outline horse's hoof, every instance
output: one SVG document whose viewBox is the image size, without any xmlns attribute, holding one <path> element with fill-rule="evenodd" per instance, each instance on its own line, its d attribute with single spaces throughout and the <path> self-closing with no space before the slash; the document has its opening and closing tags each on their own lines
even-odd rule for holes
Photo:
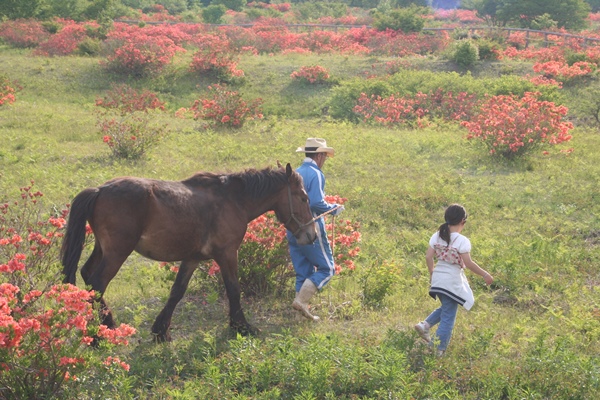
<svg viewBox="0 0 600 400">
<path fill-rule="evenodd" d="M 234 323 L 230 324 L 230 326 L 233 331 L 245 337 L 248 336 L 256 336 L 260 333 L 260 329 L 256 328 L 249 324 L 233 324 Z"/>
<path fill-rule="evenodd" d="M 164 334 L 160 333 L 156 333 L 154 332 L 152 333 L 153 337 L 153 342 L 156 343 L 162 343 L 169 342 L 171 341 L 171 337 L 169 333 Z"/>
</svg>

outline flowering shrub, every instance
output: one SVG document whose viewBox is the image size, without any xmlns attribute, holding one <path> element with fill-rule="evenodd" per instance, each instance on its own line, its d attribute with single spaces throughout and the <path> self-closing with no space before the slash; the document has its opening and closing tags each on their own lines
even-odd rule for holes
<svg viewBox="0 0 600 400">
<path fill-rule="evenodd" d="M 279 294 L 287 290 L 289 281 L 295 274 L 288 250 L 285 227 L 277 220 L 273 212 L 267 212 L 250 222 L 238 254 L 240 284 L 247 295 L 259 295 L 269 293 Z M 336 273 L 342 273 L 354 270 L 356 266 L 354 261 L 360 252 L 359 243 L 361 239 L 358 223 L 336 217 L 325 224 L 329 240 L 333 250 Z M 325 201 L 332 203 L 343 204 L 348 200 L 337 196 L 326 196 Z M 212 275 L 219 272 L 219 266 L 213 262 L 207 274 Z M 160 266 L 174 273 L 177 267 L 164 264 Z"/>
<path fill-rule="evenodd" d="M 16 83 L 10 81 L 6 76 L 0 74 L 0 106 L 6 104 L 10 104 L 15 103 L 16 99 L 15 95 L 16 91 L 22 89 L 18 86 L 14 84 Z"/>
<path fill-rule="evenodd" d="M 101 107 L 102 110 L 98 112 L 98 126 L 103 137 L 103 141 L 108 145 L 114 157 L 128 159 L 139 159 L 152 147 L 158 144 L 165 134 L 165 126 L 152 123 L 151 111 L 159 112 L 164 110 L 164 103 L 159 100 L 156 95 L 148 91 L 138 92 L 134 89 L 126 85 L 117 85 L 102 99 L 96 100 L 96 106 Z"/>
<path fill-rule="evenodd" d="M 47 290 L 50 284 L 60 281 L 60 274 L 55 270 L 54 260 L 58 259 L 58 242 L 62 239 L 67 210 L 63 210 L 60 214 L 47 217 L 42 217 L 38 202 L 43 196 L 42 192 L 33 188 L 35 182 L 31 181 L 31 185 L 20 188 L 20 199 L 0 204 L 0 273 L 8 273 L 3 281 L 8 282 L 26 291 L 37 290 Z"/>
<path fill-rule="evenodd" d="M 0 38 L 13 47 L 22 48 L 30 48 L 38 46 L 38 45 L 49 37 L 49 33 L 45 30 L 40 22 L 36 20 L 19 19 L 12 21 L 5 21 L 0 24 Z"/>
<path fill-rule="evenodd" d="M 318 84 L 325 83 L 329 78 L 329 73 L 324 67 L 317 65 L 313 66 L 305 66 L 301 67 L 299 71 L 294 71 L 291 75 L 292 79 L 300 82 L 314 84 Z"/>
<path fill-rule="evenodd" d="M 337 275 L 346 271 L 353 271 L 356 267 L 354 261 L 360 252 L 360 248 L 358 244 L 361 240 L 361 235 L 359 231 L 360 227 L 359 223 L 336 217 L 326 224 L 326 228 L 334 256 L 335 267 Z M 346 203 L 347 198 L 343 198 L 337 195 L 326 195 L 325 200 L 331 204 L 338 204 L 342 205 Z"/>
<path fill-rule="evenodd" d="M 85 24 L 79 24 L 72 21 L 67 21 L 65 26 L 57 33 L 53 35 L 45 42 L 41 43 L 36 50 L 36 54 L 47 56 L 63 56 L 71 54 L 77 50 L 80 43 L 84 41 L 87 37 L 88 28 Z M 99 25 L 95 24 L 95 28 Z"/>
<path fill-rule="evenodd" d="M 570 66 L 564 62 L 554 61 L 549 61 L 544 63 L 538 63 L 534 64 L 533 69 L 536 73 L 543 73 L 546 78 L 556 79 L 564 83 L 571 81 L 577 78 L 591 74 L 595 68 L 594 64 L 583 61 L 576 62 Z"/>
<path fill-rule="evenodd" d="M 262 99 L 255 99 L 251 103 L 247 103 L 238 92 L 232 91 L 228 91 L 224 85 L 215 84 L 208 87 L 210 98 L 196 100 L 190 109 L 194 114 L 194 119 L 201 119 L 209 121 L 215 127 L 223 127 L 240 128 L 247 120 L 258 119 L 262 119 L 263 115 L 260 109 L 262 103 Z"/>
<path fill-rule="evenodd" d="M 523 98 L 506 95 L 491 96 L 481 107 L 480 112 L 472 121 L 465 121 L 461 124 L 468 129 L 467 139 L 480 139 L 489 149 L 490 154 L 511 157 L 521 156 L 544 144 L 552 145 L 568 141 L 572 138 L 568 131 L 573 127 L 572 123 L 563 121 L 568 111 L 565 106 L 557 106 L 552 102 L 538 100 L 539 93 L 526 92 Z"/>
<path fill-rule="evenodd" d="M 368 96 L 362 92 L 353 111 L 366 122 L 371 122 L 389 127 L 403 125 L 420 128 L 427 125 L 426 117 L 439 118 L 445 121 L 462 121 L 471 119 L 479 104 L 476 94 L 464 92 L 455 93 L 441 89 L 425 94 L 420 92 L 412 96 L 401 96 L 393 95 L 384 98 L 380 96 Z"/>
<path fill-rule="evenodd" d="M 156 31 L 146 30 L 140 28 L 133 30 L 125 30 L 121 29 L 110 32 L 107 39 L 107 48 L 112 49 L 112 52 L 102 64 L 107 70 L 114 73 L 136 77 L 142 77 L 157 74 L 162 71 L 165 66 L 170 63 L 173 57 L 178 51 L 186 51 L 179 46 L 168 36 L 156 35 Z"/>
<path fill-rule="evenodd" d="M 362 118 L 364 122 L 372 122 L 390 127 L 392 126 L 405 125 L 422 127 L 427 124 L 423 119 L 429 110 L 422 108 L 417 100 L 409 97 L 398 97 L 394 95 L 384 98 L 374 95 L 369 96 L 364 93 L 362 93 L 358 100 L 357 104 L 354 108 L 354 112 Z M 420 93 L 416 96 L 424 96 L 424 94 Z"/>
<path fill-rule="evenodd" d="M 0 208 L 0 397 L 8 399 L 35 398 L 60 398 L 67 394 L 74 398 L 80 384 L 95 375 L 101 377 L 120 373 L 104 363 L 114 364 L 114 359 L 107 359 L 100 353 L 88 351 L 88 347 L 94 340 L 93 336 L 105 339 L 101 347 L 109 353 L 114 345 L 127 343 L 127 337 L 135 333 L 134 329 L 126 325 L 109 332 L 98 323 L 97 314 L 92 308 L 94 293 L 66 284 L 57 284 L 61 276 L 55 261 L 58 257 L 58 241 L 63 235 L 66 211 L 54 216 L 43 218 L 39 201 L 43 195 L 40 191 L 33 191 L 32 185 L 20 188 L 20 199 L 3 203 Z M 124 373 L 130 367 L 122 361 L 119 365 Z"/>
<path fill-rule="evenodd" d="M 240 78 L 244 76 L 244 72 L 237 68 L 237 62 L 234 58 L 233 53 L 230 49 L 230 45 L 229 41 L 226 37 L 214 35 L 201 35 L 193 42 L 199 46 L 199 50 L 194 55 L 190 68 L 192 72 L 199 73 L 208 73 L 212 72 L 216 74 L 217 78 L 222 81 L 230 81 L 235 78 Z"/>
</svg>

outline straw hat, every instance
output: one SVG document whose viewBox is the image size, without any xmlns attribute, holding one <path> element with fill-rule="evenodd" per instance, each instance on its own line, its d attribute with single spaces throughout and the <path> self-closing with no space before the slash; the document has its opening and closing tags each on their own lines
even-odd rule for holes
<svg viewBox="0 0 600 400">
<path fill-rule="evenodd" d="M 330 147 L 327 147 L 326 141 L 321 138 L 308 138 L 304 147 L 299 147 L 295 152 L 302 153 L 327 153 L 329 157 L 334 155 L 334 149 Z"/>
</svg>

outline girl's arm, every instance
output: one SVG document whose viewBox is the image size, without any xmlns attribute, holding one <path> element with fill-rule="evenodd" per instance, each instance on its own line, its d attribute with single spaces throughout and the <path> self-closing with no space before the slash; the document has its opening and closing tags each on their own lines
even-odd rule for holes
<svg viewBox="0 0 600 400">
<path fill-rule="evenodd" d="M 430 282 L 433 271 L 434 267 L 434 256 L 435 252 L 433 248 L 431 246 L 427 248 L 426 257 L 426 261 L 427 265 L 430 275 Z"/>
<path fill-rule="evenodd" d="M 461 253 L 461 257 L 465 266 L 474 273 L 483 277 L 487 285 L 490 285 L 493 281 L 493 277 L 485 270 L 480 267 L 476 262 L 471 259 L 470 253 Z"/>
</svg>

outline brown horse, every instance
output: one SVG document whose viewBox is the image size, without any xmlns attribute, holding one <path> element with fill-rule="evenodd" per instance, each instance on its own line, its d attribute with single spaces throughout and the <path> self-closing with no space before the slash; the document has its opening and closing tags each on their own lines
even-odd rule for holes
<svg viewBox="0 0 600 400">
<path fill-rule="evenodd" d="M 73 200 L 61 251 L 65 283 L 75 283 L 76 272 L 85 239 L 86 220 L 90 225 L 95 237 L 95 244 L 92 253 L 82 268 L 81 274 L 86 284 L 99 293 L 103 293 L 126 259 L 134 250 L 145 257 L 159 261 L 182 261 L 166 305 L 155 320 L 151 330 L 157 341 L 170 340 L 169 328 L 174 309 L 183 296 L 193 273 L 201 261 L 213 259 L 219 264 L 230 307 L 230 327 L 243 334 L 254 334 L 258 331 L 247 322 L 240 305 L 240 291 L 237 254 L 249 222 L 271 209 L 302 244 L 312 243 L 317 235 L 301 177 L 287 164 L 286 168 L 254 170 L 230 174 L 199 173 L 183 181 L 165 181 L 131 177 L 116 178 L 100 186 L 83 190 Z M 102 323 L 110 328 L 116 326 L 104 299 L 100 296 Z"/>
</svg>

